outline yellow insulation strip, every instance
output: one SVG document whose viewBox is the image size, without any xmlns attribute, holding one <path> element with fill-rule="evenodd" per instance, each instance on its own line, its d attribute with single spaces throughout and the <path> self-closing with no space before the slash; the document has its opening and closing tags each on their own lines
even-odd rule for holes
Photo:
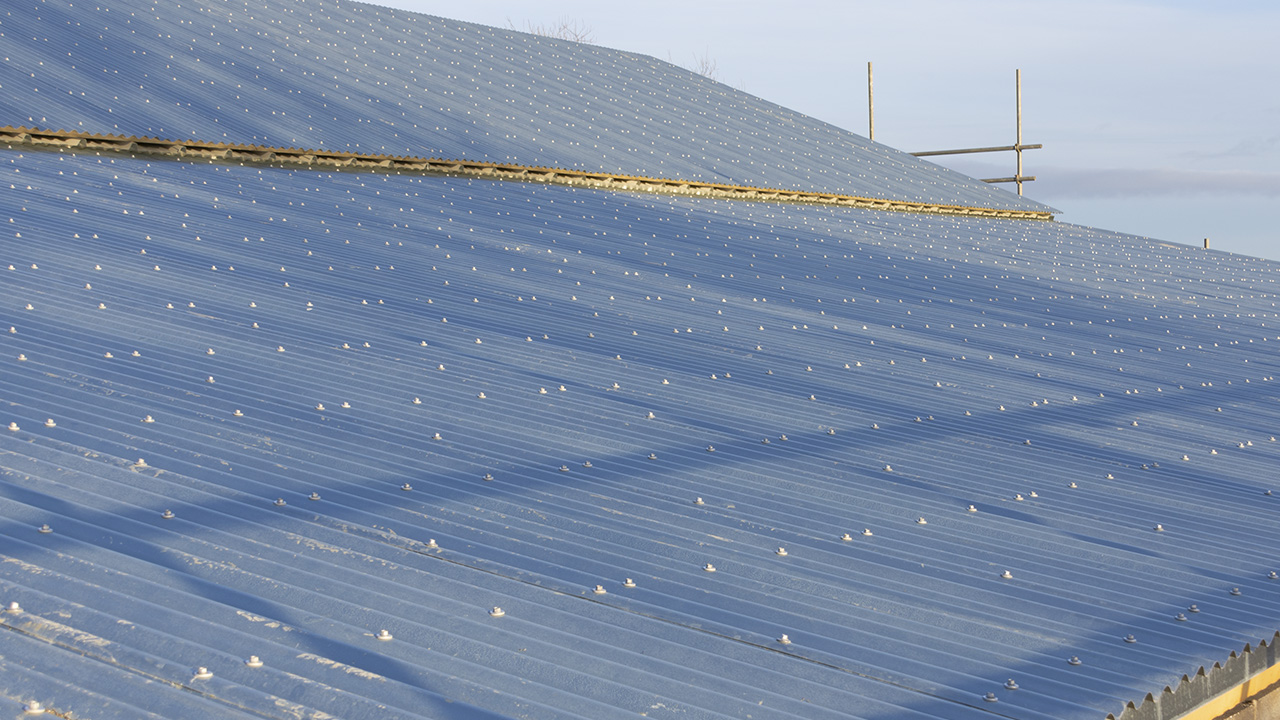
<svg viewBox="0 0 1280 720">
<path fill-rule="evenodd" d="M 1219 717 L 1265 689 L 1280 680 L 1280 664 L 1276 664 L 1254 675 L 1235 687 L 1222 693 L 1181 716 L 1176 720 L 1212 720 Z"/>
<path fill-rule="evenodd" d="M 1053 220 L 1050 212 L 987 208 L 880 199 L 839 194 L 754 187 L 487 162 L 323 151 L 309 149 L 195 141 L 176 141 L 145 137 L 44 130 L 22 126 L 0 126 L 0 144 L 21 147 L 143 154 L 187 161 L 200 160 L 283 165 L 287 164 L 454 175 L 483 178 L 541 182 L 598 188 L 617 191 L 650 192 L 728 199 L 832 205 L 904 212 L 1019 219 Z"/>
</svg>

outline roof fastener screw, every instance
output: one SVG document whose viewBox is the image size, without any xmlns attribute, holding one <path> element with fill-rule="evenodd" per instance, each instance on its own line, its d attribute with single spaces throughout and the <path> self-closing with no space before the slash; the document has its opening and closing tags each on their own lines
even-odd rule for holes
<svg viewBox="0 0 1280 720">
<path fill-rule="evenodd" d="M 1133 644 L 1137 642 L 1136 637 L 1132 634 L 1127 634 L 1123 639 L 1125 643 Z"/>
<path fill-rule="evenodd" d="M 841 538 L 842 541 L 852 541 L 853 537 L 848 533 L 844 533 Z"/>
<path fill-rule="evenodd" d="M 704 571 L 709 572 L 715 572 L 716 570 L 715 565 L 708 563 L 703 566 Z"/>
<path fill-rule="evenodd" d="M 568 472 L 569 470 L 568 466 L 566 465 L 561 465 L 559 469 L 560 472 Z"/>
<path fill-rule="evenodd" d="M 495 606 L 489 611 L 489 615 L 496 618 L 502 617 L 506 614 L 501 607 Z"/>
<path fill-rule="evenodd" d="M 1003 579 L 1012 579 L 1013 577 L 1012 573 L 1008 569 L 1002 572 L 1000 577 Z"/>
<path fill-rule="evenodd" d="M 864 536 L 872 536 L 873 532 L 868 528 L 864 528 L 861 534 Z"/>
<path fill-rule="evenodd" d="M 710 445 L 708 445 L 706 449 L 708 453 L 709 452 L 714 452 L 715 450 L 714 446 Z"/>
<path fill-rule="evenodd" d="M 1068 659 L 1068 664 L 1075 666 L 1081 665 L 1082 661 L 1077 656 L 1073 656 Z"/>
<path fill-rule="evenodd" d="M 168 509 L 163 511 L 161 517 L 164 519 L 174 519 L 175 515 L 172 510 Z"/>
<path fill-rule="evenodd" d="M 33 700 L 27 703 L 24 707 L 24 714 L 35 715 L 45 714 L 45 709 L 41 703 Z"/>
<path fill-rule="evenodd" d="M 1278 575 L 1276 571 L 1270 571 L 1268 574 L 1268 579 L 1280 579 L 1280 575 L 1279 573 Z"/>
<path fill-rule="evenodd" d="M 602 585 L 598 584 L 593 588 L 593 593 L 599 595 L 606 594 L 607 590 Z"/>
<path fill-rule="evenodd" d="M 206 667 L 202 666 L 197 668 L 193 678 L 198 679 L 209 679 L 213 677 L 213 673 Z"/>
<path fill-rule="evenodd" d="M 16 422 L 10 422 L 8 426 L 8 430 L 12 432 L 16 432 L 20 430 L 20 428 Z"/>
<path fill-rule="evenodd" d="M 1157 532 L 1163 532 L 1164 530 L 1162 524 L 1157 524 L 1153 529 Z"/>
<path fill-rule="evenodd" d="M 1188 607 L 1188 611 L 1192 613 L 1199 613 L 1200 611 L 1197 605 L 1193 603 Z"/>
<path fill-rule="evenodd" d="M 485 481 L 493 481 L 494 477 L 490 473 L 486 473 L 483 477 L 482 479 Z"/>
<path fill-rule="evenodd" d="M 433 435 L 430 439 L 438 441 L 443 439 L 441 433 L 437 432 L 433 434 Z"/>
<path fill-rule="evenodd" d="M 246 666 L 252 668 L 258 668 L 263 667 L 263 662 L 258 656 L 254 655 L 250 655 L 248 659 L 244 662 Z"/>
<path fill-rule="evenodd" d="M 309 500 L 315 501 L 319 500 L 321 496 L 318 492 L 313 491 L 308 497 Z"/>
<path fill-rule="evenodd" d="M 1011 691 L 1020 689 L 1020 686 L 1011 678 L 1004 684 L 1004 688 Z"/>
<path fill-rule="evenodd" d="M 1187 621 L 1187 617 L 1184 613 L 1180 612 L 1173 618 L 1178 621 L 1183 622 Z"/>
<path fill-rule="evenodd" d="M 775 552 L 778 556 L 787 556 L 788 554 L 787 550 L 783 547 L 779 547 Z"/>
<path fill-rule="evenodd" d="M 650 453 L 648 457 L 648 459 L 652 460 L 656 460 L 658 458 L 657 457 L 656 453 Z"/>
<path fill-rule="evenodd" d="M 238 409 L 237 409 L 233 411 L 233 416 L 238 417 L 243 417 L 243 414 L 244 415 L 242 411 Z"/>
<path fill-rule="evenodd" d="M 412 490 L 412 486 L 408 483 L 404 483 L 401 487 L 400 489 L 407 492 Z"/>
<path fill-rule="evenodd" d="M 923 517 L 919 517 L 915 522 L 919 525 L 923 525 L 928 524 L 927 520 Z"/>
<path fill-rule="evenodd" d="M 381 629 L 375 636 L 377 640 L 382 641 L 389 641 L 393 639 L 393 635 L 389 631 L 385 629 Z"/>
<path fill-rule="evenodd" d="M 592 464 L 589 460 L 584 462 L 582 466 L 585 468 L 590 468 L 594 466 Z"/>
<path fill-rule="evenodd" d="M 38 528 L 38 532 L 42 534 L 48 534 L 53 532 L 49 524 L 43 524 Z"/>
<path fill-rule="evenodd" d="M 999 702 L 997 697 L 994 692 L 989 692 L 984 695 L 983 699 L 988 702 Z"/>
<path fill-rule="evenodd" d="M 626 578 L 623 583 L 623 586 L 627 588 L 632 588 L 636 587 L 636 583 L 634 582 L 632 578 Z"/>
<path fill-rule="evenodd" d="M 792 643 L 790 639 L 787 634 L 782 634 L 777 641 L 780 644 L 784 645 L 788 645 Z"/>
<path fill-rule="evenodd" d="M 56 427 L 56 422 L 51 418 L 50 418 L 45 421 L 45 426 L 50 428 L 55 427 Z"/>
<path fill-rule="evenodd" d="M 22 611 L 20 604 L 16 601 L 10 601 L 6 607 L 6 612 L 11 613 L 18 613 Z"/>
<path fill-rule="evenodd" d="M 439 546 L 434 538 L 430 538 L 426 543 L 426 547 L 430 549 L 438 549 Z"/>
<path fill-rule="evenodd" d="M 967 508 L 967 512 L 973 513 L 977 512 L 977 508 L 974 505 L 970 504 Z"/>
<path fill-rule="evenodd" d="M 1243 595 L 1241 591 L 1238 587 L 1234 587 L 1230 590 L 1230 594 L 1234 596 L 1238 596 Z"/>
<path fill-rule="evenodd" d="M 883 469 L 886 472 L 892 472 L 893 470 L 891 465 L 887 464 L 886 464 Z"/>
<path fill-rule="evenodd" d="M 286 501 L 282 498 L 277 498 L 274 503 L 277 506 L 284 506 L 286 505 Z"/>
</svg>

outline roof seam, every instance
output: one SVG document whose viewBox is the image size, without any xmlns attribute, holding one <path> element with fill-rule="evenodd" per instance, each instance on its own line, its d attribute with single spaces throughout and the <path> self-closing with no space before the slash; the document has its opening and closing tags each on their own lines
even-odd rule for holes
<svg viewBox="0 0 1280 720">
<path fill-rule="evenodd" d="M 1053 221 L 1052 212 L 1003 209 L 881 199 L 833 193 L 793 190 L 673 179 L 479 161 L 326 151 L 302 148 L 188 140 L 179 141 L 150 137 L 6 126 L 0 128 L 0 142 L 12 149 L 19 147 L 46 150 L 88 150 L 147 155 L 172 160 L 199 160 L 274 165 L 324 166 L 330 169 L 350 168 L 365 171 L 389 171 L 582 186 L 613 191 L 658 193 L 734 200 L 829 205 L 901 212 Z"/>
</svg>

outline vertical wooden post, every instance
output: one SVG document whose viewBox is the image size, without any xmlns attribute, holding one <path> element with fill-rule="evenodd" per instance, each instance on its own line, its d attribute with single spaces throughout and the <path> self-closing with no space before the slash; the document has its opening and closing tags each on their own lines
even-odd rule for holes
<svg viewBox="0 0 1280 720">
<path fill-rule="evenodd" d="M 1023 193 L 1023 184 L 1022 179 L 1023 175 L 1022 154 L 1022 125 L 1021 80 L 1020 69 L 1015 69 L 1016 97 L 1016 142 L 1015 146 L 1016 160 L 1016 171 L 1015 175 L 1016 179 L 1017 193 L 1020 197 Z"/>
<path fill-rule="evenodd" d="M 868 110 L 869 132 L 868 136 L 870 140 L 874 141 L 874 106 L 873 81 L 872 62 L 868 61 L 867 65 L 868 91 Z"/>
</svg>

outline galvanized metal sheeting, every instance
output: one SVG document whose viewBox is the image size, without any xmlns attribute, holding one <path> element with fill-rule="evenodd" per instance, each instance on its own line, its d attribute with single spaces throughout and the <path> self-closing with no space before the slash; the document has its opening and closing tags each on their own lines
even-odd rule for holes
<svg viewBox="0 0 1280 720">
<path fill-rule="evenodd" d="M 655 58 L 363 4 L 290 0 L 267 3 L 212 0 L 162 4 L 132 0 L 87 5 L 61 0 L 21 0 L 0 17 L 0 33 L 16 45 L 13 61 L 0 65 L 0 124 L 162 138 L 492 162 L 790 190 L 815 191 L 889 200 L 1045 212 L 1047 207 L 778 106 Z"/>
<path fill-rule="evenodd" d="M 38 645 L 43 672 L 87 673 L 83 650 L 101 638 L 120 673 L 152 672 L 211 701 L 262 711 L 280 699 L 345 717 L 436 714 L 458 702 L 507 716 L 566 717 L 677 709 L 688 715 L 920 717 L 986 716 L 988 691 L 1010 717 L 1097 717 L 1274 632 L 1269 469 L 1275 461 L 1273 264 L 1061 225 L 679 199 L 497 182 L 163 163 L 88 155 L 8 152 L 1 287 L 7 317 L 0 394 L 7 402 L 0 504 L 6 548 L 0 601 L 21 603 L 1 624 L 34 640 L 53 622 L 63 643 Z M 172 691 L 117 683 L 101 714 L 127 716 Z M 65 683 L 31 680 L 29 697 L 68 711 L 81 702 Z"/>
</svg>

